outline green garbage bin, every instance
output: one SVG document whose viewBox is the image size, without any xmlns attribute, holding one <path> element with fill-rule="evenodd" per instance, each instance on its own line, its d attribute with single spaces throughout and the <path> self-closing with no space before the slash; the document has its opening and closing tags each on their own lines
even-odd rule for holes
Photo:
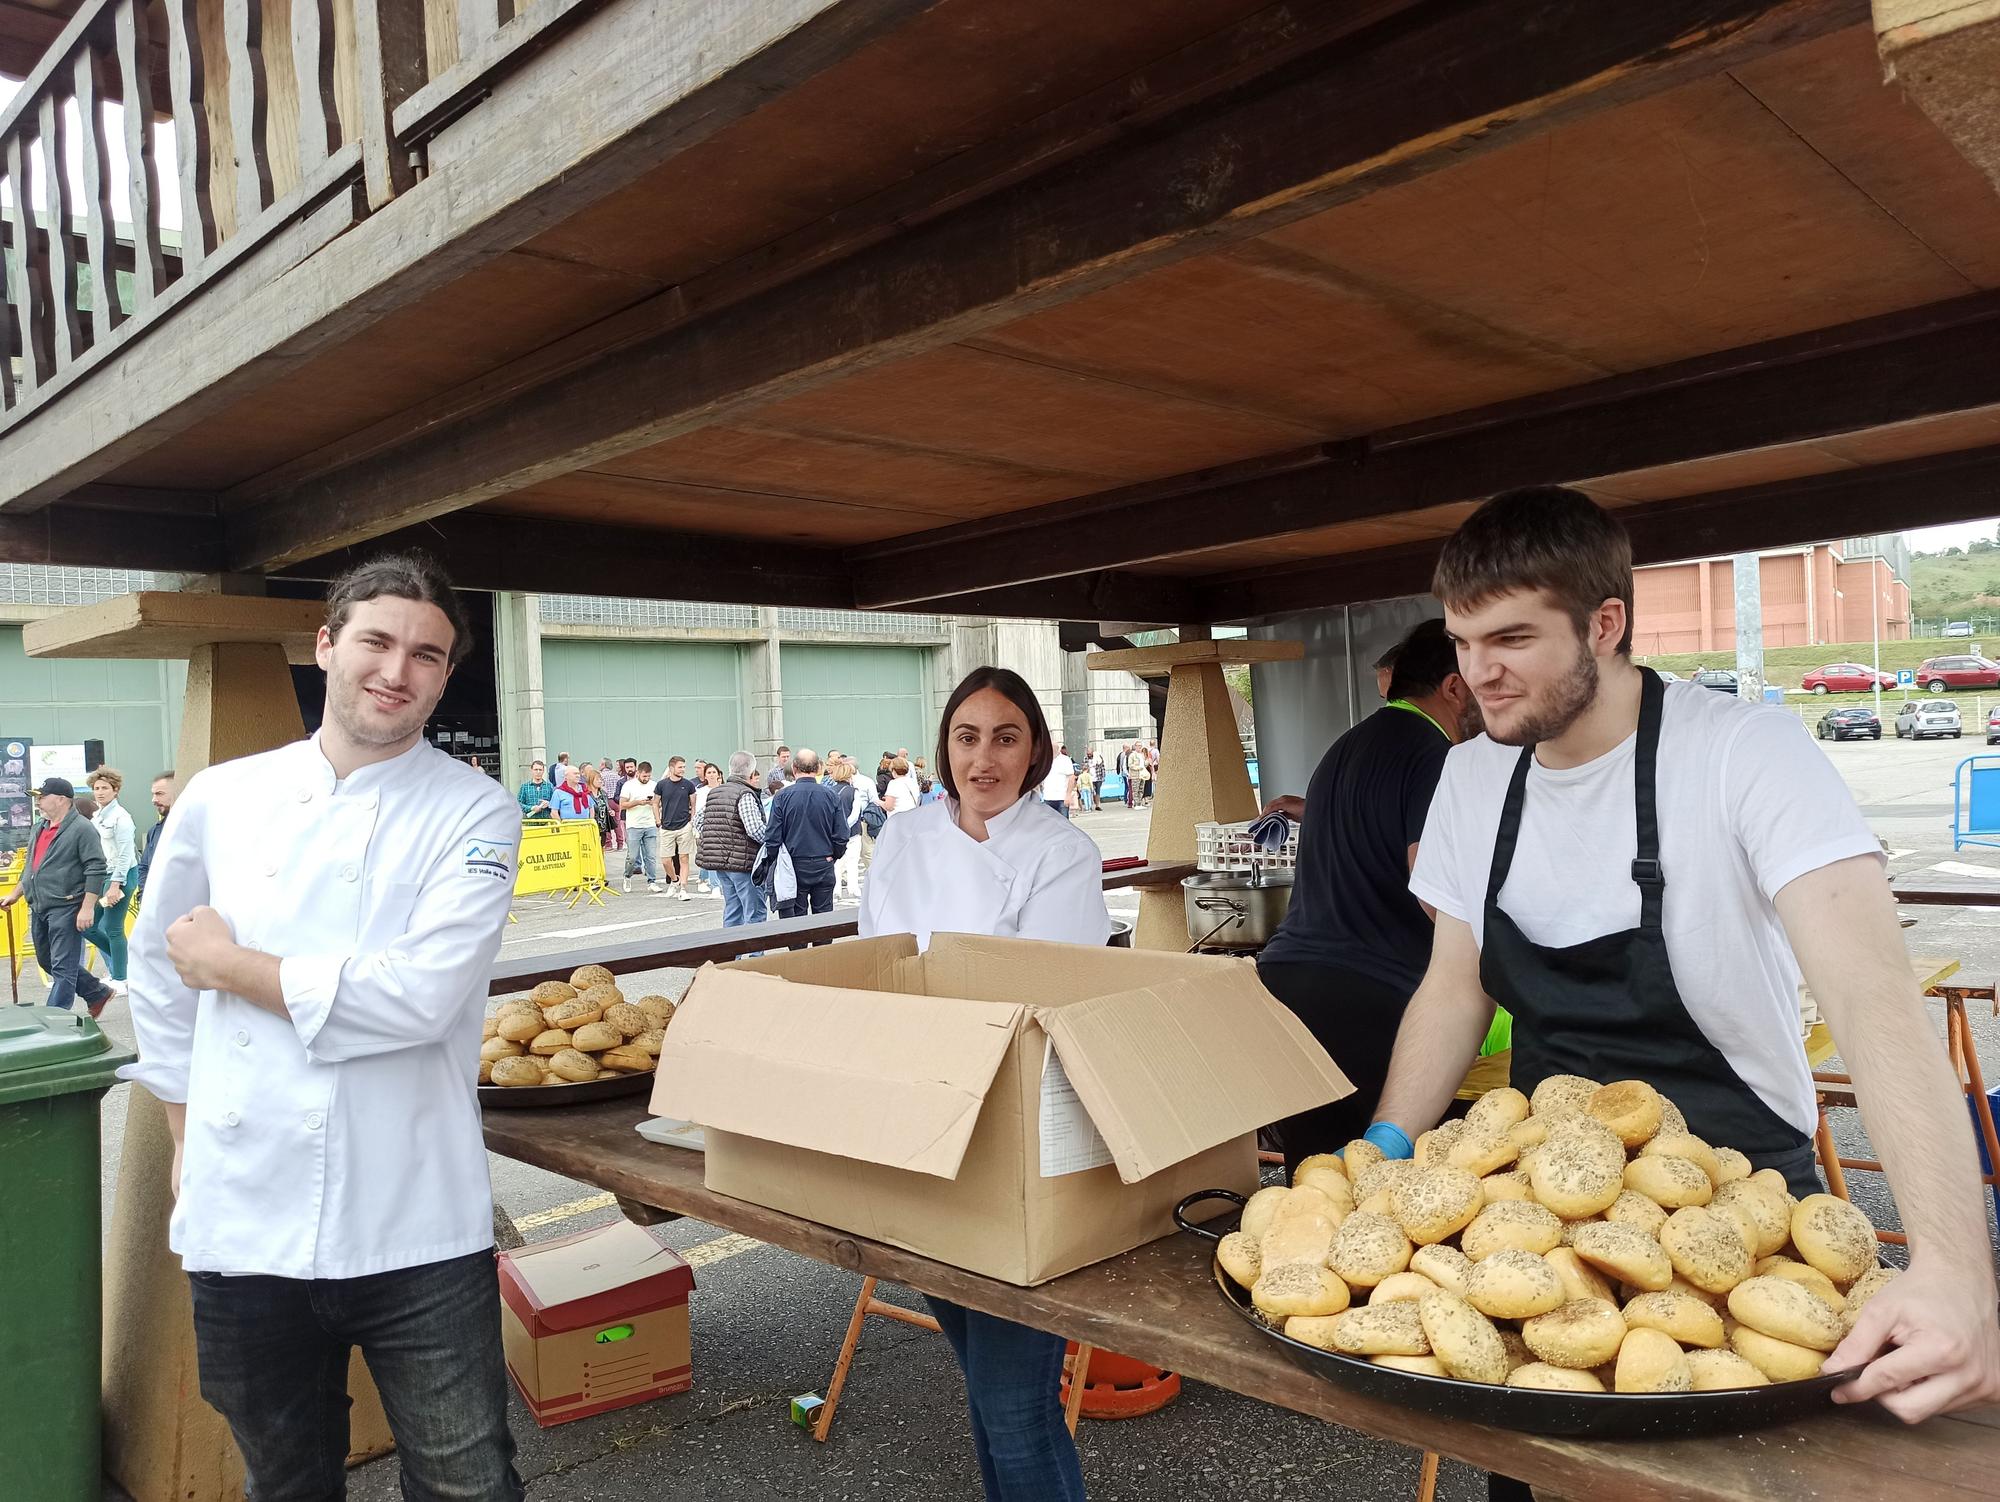
<svg viewBox="0 0 2000 1502">
<path fill-rule="evenodd" d="M 46 1502 L 94 1502 L 102 1495 L 100 1412 L 101 1322 L 100 1099 L 133 1053 L 116 1048 L 84 1010 L 0 1006 L 0 1288 L 0 1413 L 5 1416 L 6 1494 Z"/>
</svg>

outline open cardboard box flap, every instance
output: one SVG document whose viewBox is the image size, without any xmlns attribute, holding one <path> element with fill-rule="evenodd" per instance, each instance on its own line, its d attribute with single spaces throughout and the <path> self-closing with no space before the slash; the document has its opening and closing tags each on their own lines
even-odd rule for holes
<svg viewBox="0 0 2000 1502">
<path fill-rule="evenodd" d="M 956 1176 L 987 1093 L 1021 1022 L 1022 1006 L 794 982 L 754 971 L 707 968 L 697 976 L 663 1041 L 651 1109 L 717 1130 L 946 1178 Z M 896 945 L 843 963 L 894 965 Z"/>
<path fill-rule="evenodd" d="M 1266 992 L 1247 965 L 1062 1005 L 1032 1008 L 1031 1016 L 1049 1035 L 1081 1102 L 1111 1152 L 1121 1180 L 1130 1184 L 1270 1122 L 1346 1097 L 1354 1087 L 1300 1021 Z"/>
</svg>

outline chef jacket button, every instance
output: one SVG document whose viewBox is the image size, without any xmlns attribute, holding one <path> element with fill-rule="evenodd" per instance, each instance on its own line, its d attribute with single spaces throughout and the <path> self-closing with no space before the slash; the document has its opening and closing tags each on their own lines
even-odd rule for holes
<svg viewBox="0 0 2000 1502">
<path fill-rule="evenodd" d="M 275 877 L 278 871 L 278 866 L 276 862 L 267 862 L 264 868 L 264 874 L 268 877 Z"/>
<path fill-rule="evenodd" d="M 234 1042 L 239 1046 L 247 1046 L 249 1040 L 249 1036 L 246 1030 L 238 1030 L 234 1036 Z"/>
<path fill-rule="evenodd" d="M 230 1127 L 234 1127 L 240 1124 L 240 1117 L 238 1113 L 234 1111 L 228 1111 L 224 1117 L 224 1124 Z"/>
<path fill-rule="evenodd" d="M 297 800 L 302 803 L 310 802 L 312 796 L 311 789 L 302 787 L 297 790 Z"/>
<path fill-rule="evenodd" d="M 308 1129 L 316 1131 L 322 1126 L 323 1120 L 321 1113 L 311 1112 L 305 1118 L 305 1124 Z"/>
<path fill-rule="evenodd" d="M 342 880 L 353 881 L 358 878 L 358 870 L 352 863 L 342 867 L 339 874 Z"/>
</svg>

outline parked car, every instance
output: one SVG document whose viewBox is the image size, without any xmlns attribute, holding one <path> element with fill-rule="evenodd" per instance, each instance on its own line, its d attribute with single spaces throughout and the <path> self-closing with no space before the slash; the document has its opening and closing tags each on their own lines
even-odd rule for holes
<svg viewBox="0 0 2000 1502">
<path fill-rule="evenodd" d="M 1894 673 L 1878 673 L 1864 665 L 1852 663 L 1835 663 L 1818 668 L 1802 675 L 1801 688 L 1819 695 L 1831 692 L 1866 692 L 1878 687 L 1893 689 L 1898 685 Z"/>
<path fill-rule="evenodd" d="M 1673 683 L 1681 681 L 1680 674 L 1669 670 L 1656 668 L 1652 669 L 1663 683 Z"/>
<path fill-rule="evenodd" d="M 1881 722 L 1873 710 L 1864 706 L 1845 706 L 1828 711 L 1817 724 L 1818 739 L 1839 741 L 1851 738 L 1866 738 L 1879 740 L 1881 736 Z"/>
<path fill-rule="evenodd" d="M 1699 686 L 1715 690 L 1734 696 L 1739 693 L 1739 680 L 1736 672 L 1728 670 L 1704 669 L 1695 674 L 1691 680 Z"/>
<path fill-rule="evenodd" d="M 1931 694 L 1940 694 L 1951 688 L 2000 688 L 2000 664 L 1979 656 L 1940 656 L 1926 660 L 1915 673 L 1917 683 Z"/>
<path fill-rule="evenodd" d="M 2000 742 L 2000 706 L 1989 711 L 1986 729 L 1986 744 L 1993 745 Z"/>
<path fill-rule="evenodd" d="M 1941 634 L 1945 637 L 1970 637 L 1974 634 L 1972 624 L 1966 621 L 1954 621 L 1947 624 Z"/>
<path fill-rule="evenodd" d="M 1961 713 L 1955 702 L 1948 700 L 1927 699 L 1904 703 L 1896 718 L 1896 733 L 1899 738 L 1907 737 L 1917 741 L 1927 737 L 1944 737 L 1959 738 L 1962 733 Z"/>
</svg>

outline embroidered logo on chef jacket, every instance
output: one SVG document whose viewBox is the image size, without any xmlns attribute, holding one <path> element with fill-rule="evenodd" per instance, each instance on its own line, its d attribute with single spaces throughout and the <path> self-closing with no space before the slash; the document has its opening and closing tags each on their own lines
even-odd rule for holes
<svg viewBox="0 0 2000 1502">
<path fill-rule="evenodd" d="M 512 881 L 513 845 L 487 841 L 473 840 L 467 843 L 462 867 L 465 874 L 487 876 Z"/>
</svg>

